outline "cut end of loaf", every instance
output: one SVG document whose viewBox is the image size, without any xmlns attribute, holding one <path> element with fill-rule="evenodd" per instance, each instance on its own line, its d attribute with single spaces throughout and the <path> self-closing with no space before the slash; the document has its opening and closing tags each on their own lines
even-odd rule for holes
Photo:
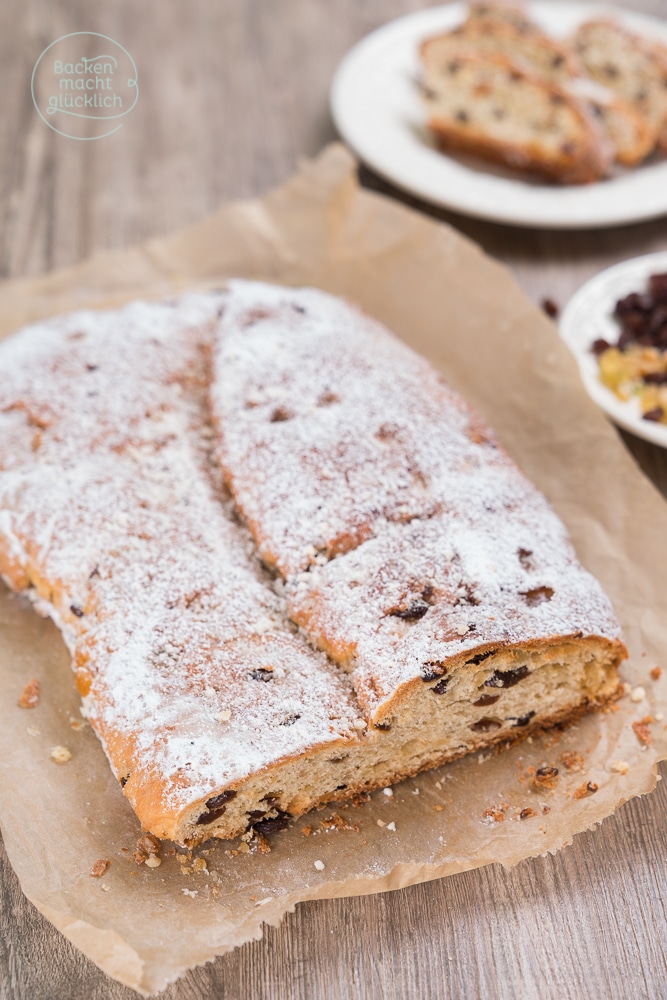
<svg viewBox="0 0 667 1000">
<path fill-rule="evenodd" d="M 584 640 L 574 637 L 544 646 L 516 647 L 479 654 L 451 669 L 433 667 L 432 675 L 409 685 L 387 713 L 377 718 L 365 733 L 334 746 L 328 745 L 304 757 L 285 760 L 233 788 L 221 789 L 180 816 L 177 826 L 165 835 L 190 846 L 212 837 L 230 840 L 252 828 L 273 833 L 311 809 L 333 801 L 345 801 L 358 794 L 386 786 L 471 753 L 495 746 L 508 747 L 534 733 L 573 721 L 586 712 L 605 706 L 620 694 L 617 666 L 627 653 L 622 643 L 592 637 Z"/>
</svg>

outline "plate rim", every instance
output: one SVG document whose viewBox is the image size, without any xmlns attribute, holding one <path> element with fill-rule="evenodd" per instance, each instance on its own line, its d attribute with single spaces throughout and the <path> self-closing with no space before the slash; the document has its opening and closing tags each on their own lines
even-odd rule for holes
<svg viewBox="0 0 667 1000">
<path fill-rule="evenodd" d="M 551 214 L 541 215 L 532 204 L 529 212 L 517 212 L 515 206 L 504 209 L 501 197 L 496 209 L 486 204 L 480 208 L 447 195 L 447 189 L 452 177 L 443 176 L 443 193 L 440 197 L 426 190 L 416 181 L 393 171 L 382 155 L 377 155 L 370 144 L 356 142 L 347 125 L 347 115 L 344 91 L 348 76 L 366 54 L 373 51 L 392 35 L 400 35 L 402 28 L 412 27 L 421 21 L 428 23 L 442 17 L 448 22 L 456 23 L 456 18 L 463 15 L 466 5 L 464 0 L 454 1 L 414 11 L 386 22 L 357 41 L 339 61 L 329 86 L 329 109 L 337 132 L 362 163 L 398 189 L 430 205 L 446 209 L 467 217 L 521 228 L 572 231 L 588 229 L 602 229 L 641 223 L 667 215 L 667 160 L 655 165 L 664 175 L 665 196 L 662 203 L 636 208 L 630 198 L 620 201 L 610 198 L 607 211 L 602 217 L 598 214 L 555 217 Z M 667 45 L 667 22 L 653 16 L 604 3 L 594 3 L 569 0 L 564 4 L 554 5 L 544 0 L 528 0 L 526 7 L 539 18 L 540 11 L 580 10 L 582 19 L 592 16 L 613 16 L 640 33 L 643 27 L 647 32 L 658 27 Z M 554 185 L 545 189 L 545 198 L 550 200 L 562 190 L 570 192 L 572 187 L 561 189 Z M 470 186 L 475 187 L 475 172 L 470 170 Z M 446 163 L 448 159 L 447 154 L 437 151 Z M 594 187 L 607 182 L 602 181 L 589 186 Z M 512 184 L 513 178 L 503 178 Z M 585 195 L 586 185 L 580 189 Z M 517 177 L 517 184 L 524 183 Z"/>
</svg>

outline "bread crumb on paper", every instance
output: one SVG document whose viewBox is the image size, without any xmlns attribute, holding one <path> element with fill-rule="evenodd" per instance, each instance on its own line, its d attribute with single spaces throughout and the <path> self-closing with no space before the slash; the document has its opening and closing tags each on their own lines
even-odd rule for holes
<svg viewBox="0 0 667 1000">
<path fill-rule="evenodd" d="M 325 867 L 324 863 L 320 860 L 316 860 L 315 862 L 314 860 L 314 868 L 319 871 L 323 871 Z"/>
<path fill-rule="evenodd" d="M 617 760 L 612 763 L 612 771 L 617 773 L 623 775 L 627 774 L 631 766 L 625 761 Z"/>
<path fill-rule="evenodd" d="M 72 756 L 70 750 L 66 747 L 60 745 L 53 748 L 50 753 L 50 758 L 55 762 L 59 764 L 64 764 L 71 760 Z"/>
<path fill-rule="evenodd" d="M 650 725 L 653 721 L 653 717 L 649 715 L 640 720 L 633 723 L 632 727 L 640 743 L 647 746 L 653 743 L 650 729 Z"/>
<path fill-rule="evenodd" d="M 662 674 L 662 669 L 660 666 L 656 666 L 650 670 L 650 676 L 653 681 L 658 681 Z"/>
<path fill-rule="evenodd" d="M 576 788 L 572 796 L 576 799 L 581 799 L 597 792 L 599 787 L 596 782 L 587 781 Z"/>
<path fill-rule="evenodd" d="M 36 679 L 31 679 L 25 687 L 19 699 L 18 703 L 21 708 L 28 709 L 36 707 L 39 701 L 41 690 L 40 682 Z"/>
<path fill-rule="evenodd" d="M 110 860 L 106 859 L 98 859 L 92 865 L 89 873 L 91 877 L 99 878 L 105 874 L 110 865 Z"/>
<path fill-rule="evenodd" d="M 631 690 L 630 698 L 632 702 L 637 703 L 643 701 L 646 696 L 646 691 L 642 686 L 638 686 Z"/>
</svg>

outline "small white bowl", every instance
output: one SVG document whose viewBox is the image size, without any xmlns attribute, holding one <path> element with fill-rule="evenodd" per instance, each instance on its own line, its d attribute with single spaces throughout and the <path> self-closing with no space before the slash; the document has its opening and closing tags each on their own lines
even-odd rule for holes
<svg viewBox="0 0 667 1000">
<path fill-rule="evenodd" d="M 620 326 L 612 314 L 617 300 L 632 292 L 643 292 L 646 288 L 647 280 L 652 274 L 667 273 L 667 251 L 631 259 L 604 270 L 580 288 L 566 306 L 559 324 L 560 335 L 576 357 L 584 385 L 589 395 L 617 424 L 635 435 L 667 449 L 667 425 L 644 420 L 641 415 L 639 400 L 633 397 L 626 402 L 621 400 L 600 381 L 598 360 L 590 348 L 596 339 L 603 338 L 612 344 L 616 343 L 620 334 Z"/>
</svg>

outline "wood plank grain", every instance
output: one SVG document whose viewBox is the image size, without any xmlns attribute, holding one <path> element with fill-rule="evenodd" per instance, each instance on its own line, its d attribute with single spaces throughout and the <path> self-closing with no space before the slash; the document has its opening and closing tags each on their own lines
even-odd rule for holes
<svg viewBox="0 0 667 1000">
<path fill-rule="evenodd" d="M 327 87 L 338 60 L 356 40 L 386 20 L 426 5 L 415 0 L 193 0 L 185 4 L 128 0 L 92 5 L 82 0 L 2 0 L 0 16 L 0 277 L 29 275 L 74 262 L 99 249 L 118 247 L 192 223 L 225 199 L 255 194 L 289 176 L 301 156 L 312 155 L 335 136 L 327 108 Z M 379 896 L 302 904 L 276 931 L 188 975 L 163 994 L 169 1000 L 285 1000 L 376 1000 L 443 1000 L 449 998 L 576 1000 L 587 998 L 654 1000 L 667 996 L 666 920 L 667 792 L 663 782 L 651 797 L 627 804 L 596 832 L 584 834 L 559 855 L 528 862 L 509 872 L 495 866 Z M 130 49 L 139 69 L 140 101 L 121 131 L 101 143 L 77 143 L 52 134 L 35 114 L 28 91 L 31 68 L 43 48 L 60 34 L 91 29 L 117 38 Z M 450 222 L 511 266 L 527 293 L 537 301 L 549 295 L 562 305 L 578 286 L 604 265 L 667 246 L 665 220 L 600 232 L 558 233 L 511 228 L 463 218 L 413 201 L 417 208 Z M 134 993 L 109 980 L 58 934 L 24 898 L 0 844 L 0 1000 L 128 1000 Z M 648 475 L 667 495 L 667 455 L 625 434 L 624 440 Z M 642 0 L 632 8 L 664 16 L 664 0 Z M 365 184 L 404 197 L 364 170 Z"/>
</svg>

